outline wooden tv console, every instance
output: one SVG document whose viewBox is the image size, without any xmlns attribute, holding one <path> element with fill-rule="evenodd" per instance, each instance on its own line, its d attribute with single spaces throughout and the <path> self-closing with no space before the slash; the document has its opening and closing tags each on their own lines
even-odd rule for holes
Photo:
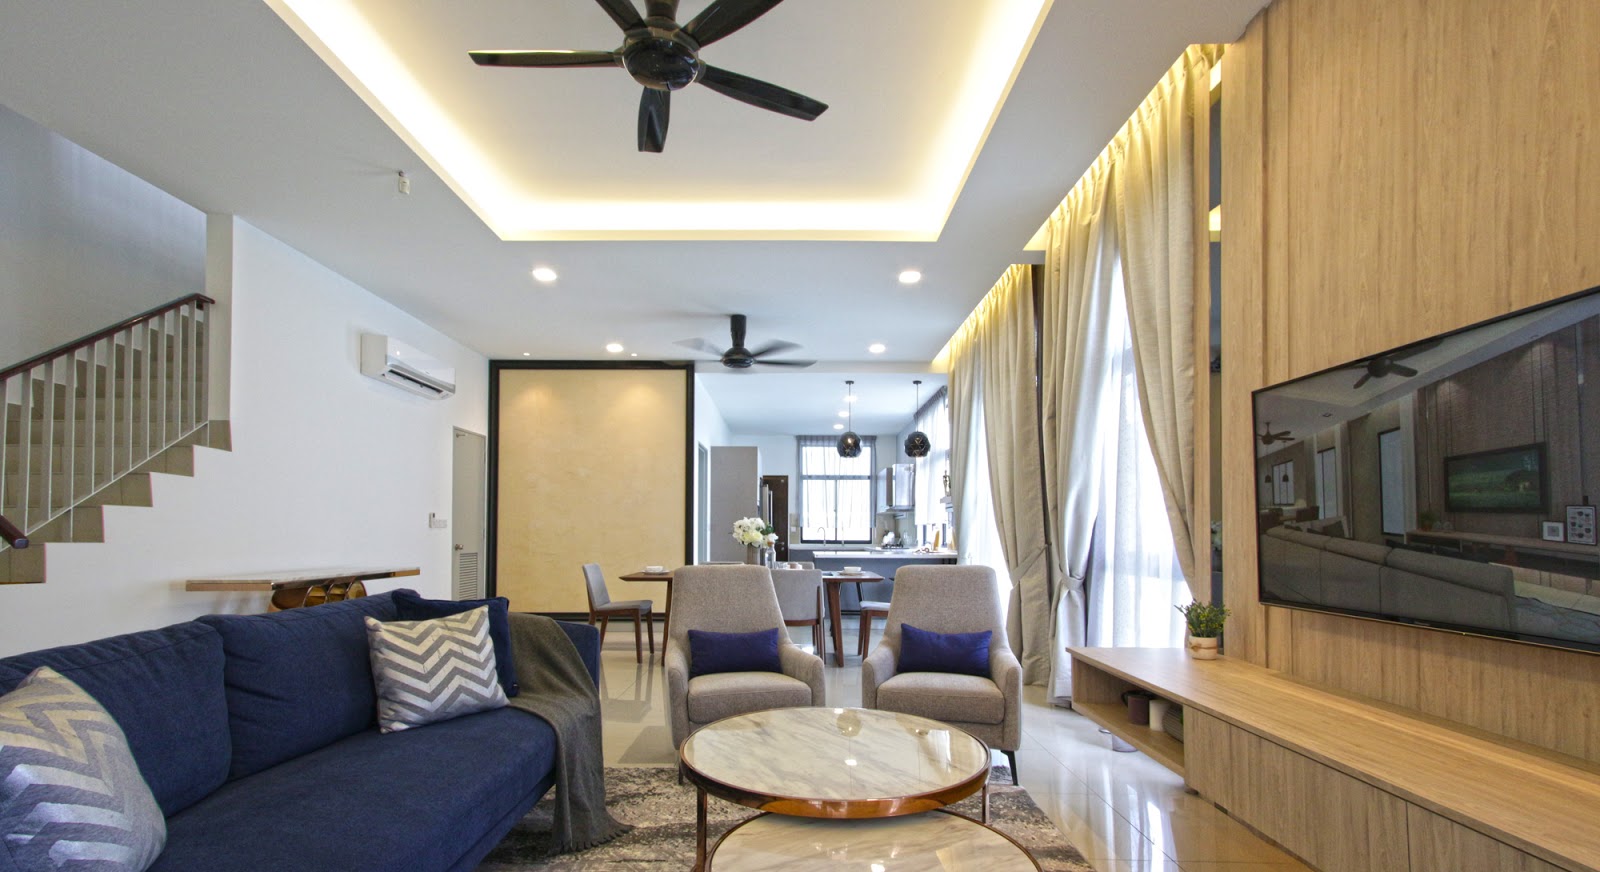
<svg viewBox="0 0 1600 872">
<path fill-rule="evenodd" d="M 1073 661 L 1073 708 L 1184 777 L 1191 789 L 1323 872 L 1554 872 L 1600 872 L 1600 766 L 1288 678 L 1281 673 L 1227 658 L 1198 662 L 1181 649 L 1069 648 Z M 1184 742 L 1130 723 L 1120 694 L 1136 687 L 1185 706 Z"/>
</svg>

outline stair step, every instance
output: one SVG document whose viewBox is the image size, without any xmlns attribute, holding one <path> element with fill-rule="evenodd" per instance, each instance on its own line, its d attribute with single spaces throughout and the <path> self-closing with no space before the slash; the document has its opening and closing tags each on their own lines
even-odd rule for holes
<svg viewBox="0 0 1600 872">
<path fill-rule="evenodd" d="M 5 547 L 0 550 L 0 584 L 20 584 L 41 583 L 45 582 L 45 544 L 37 544 L 21 550 Z"/>
</svg>

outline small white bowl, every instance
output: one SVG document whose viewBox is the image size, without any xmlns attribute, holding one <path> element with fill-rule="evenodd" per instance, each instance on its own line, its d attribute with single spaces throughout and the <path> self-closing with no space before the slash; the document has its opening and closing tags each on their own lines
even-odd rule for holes
<svg viewBox="0 0 1600 872">
<path fill-rule="evenodd" d="M 659 574 L 665 572 L 665 567 L 661 565 L 648 565 L 644 567 L 644 572 L 654 574 Z"/>
<path fill-rule="evenodd" d="M 862 574 L 862 568 L 859 566 L 843 566 L 842 572 L 846 574 Z"/>
</svg>

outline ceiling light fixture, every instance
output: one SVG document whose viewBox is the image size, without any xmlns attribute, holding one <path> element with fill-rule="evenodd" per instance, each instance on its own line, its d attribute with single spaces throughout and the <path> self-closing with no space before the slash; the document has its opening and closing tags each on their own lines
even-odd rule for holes
<svg viewBox="0 0 1600 872">
<path fill-rule="evenodd" d="M 844 424 L 836 423 L 832 425 L 834 430 L 843 430 L 845 426 Z"/>
<path fill-rule="evenodd" d="M 882 343 L 874 343 L 869 345 L 867 350 L 873 354 L 883 354 L 886 350 L 886 346 Z"/>
<path fill-rule="evenodd" d="M 624 350 L 624 346 L 620 343 L 612 342 L 605 345 L 605 350 L 611 353 L 619 353 Z"/>
<path fill-rule="evenodd" d="M 558 277 L 557 272 L 552 268 L 545 266 L 540 266 L 534 268 L 531 272 L 532 277 L 539 282 L 547 284 L 555 282 Z"/>
<path fill-rule="evenodd" d="M 531 356 L 531 352 L 524 352 L 523 351 L 522 356 L 527 357 Z"/>
<path fill-rule="evenodd" d="M 846 458 L 855 458 L 861 454 L 862 446 L 860 436 L 853 431 L 853 415 L 848 418 L 850 426 L 837 440 L 836 447 L 839 456 Z M 853 403 L 855 399 L 853 395 L 853 380 L 846 380 L 848 395 L 847 402 Z"/>
<path fill-rule="evenodd" d="M 922 273 L 914 269 L 908 269 L 899 273 L 898 279 L 901 284 L 910 285 L 918 283 L 922 278 Z"/>
<path fill-rule="evenodd" d="M 842 410 L 837 413 L 838 417 L 843 418 L 847 418 L 851 413 L 847 410 Z"/>
<path fill-rule="evenodd" d="M 931 450 L 931 441 L 925 433 L 919 430 L 915 430 L 904 440 L 904 450 L 908 457 L 919 458 L 927 456 Z M 920 390 L 921 380 L 913 380 L 916 391 L 916 404 L 914 408 L 914 415 L 921 409 L 920 398 Z"/>
</svg>

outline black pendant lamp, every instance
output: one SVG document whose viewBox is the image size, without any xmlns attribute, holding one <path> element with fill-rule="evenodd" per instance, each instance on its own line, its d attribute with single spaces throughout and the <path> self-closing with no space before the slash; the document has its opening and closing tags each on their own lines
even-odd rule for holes
<svg viewBox="0 0 1600 872">
<path fill-rule="evenodd" d="M 860 437 L 853 430 L 853 380 L 846 380 L 848 395 L 847 401 L 848 429 L 837 440 L 836 447 L 838 454 L 845 458 L 853 458 L 859 456 L 862 450 Z"/>
<path fill-rule="evenodd" d="M 928 437 L 924 432 L 917 430 L 908 435 L 904 442 L 904 450 L 907 456 L 914 458 L 926 457 L 931 451 L 931 443 Z M 920 412 L 920 388 L 921 380 L 913 380 L 916 387 L 916 403 L 915 410 Z"/>
</svg>

